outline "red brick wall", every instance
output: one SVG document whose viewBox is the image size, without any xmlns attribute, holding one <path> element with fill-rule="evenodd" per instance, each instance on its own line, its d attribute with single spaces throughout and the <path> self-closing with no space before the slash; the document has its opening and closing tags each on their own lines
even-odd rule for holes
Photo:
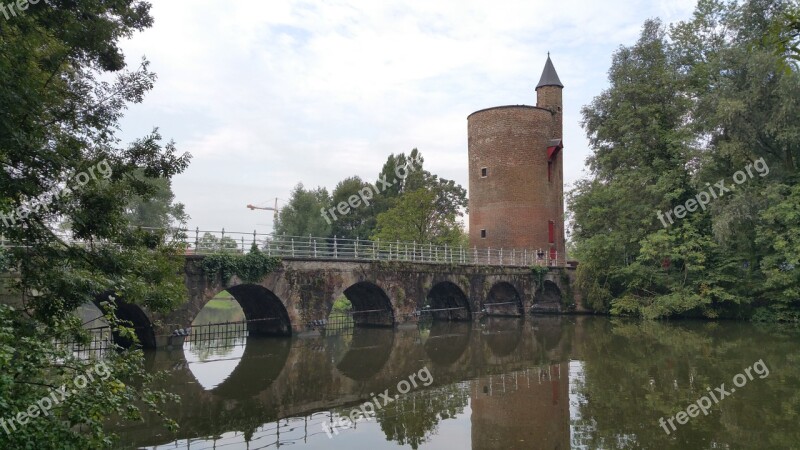
<svg viewBox="0 0 800 450">
<path fill-rule="evenodd" d="M 535 250 L 540 248 L 548 253 L 551 247 L 557 248 L 559 260 L 563 262 L 564 254 L 563 173 L 563 149 L 553 161 L 552 178 L 548 182 L 547 144 L 550 139 L 561 138 L 561 89 L 556 87 L 543 87 L 538 90 L 538 107 L 521 105 L 492 108 L 476 112 L 468 117 L 469 195 L 469 225 L 470 245 L 480 248 L 510 248 Z M 555 221 L 555 244 L 549 244 L 548 220 Z M 487 177 L 481 177 L 481 170 L 484 166 L 488 171 Z M 481 238 L 481 229 L 486 229 L 486 238 Z"/>
</svg>

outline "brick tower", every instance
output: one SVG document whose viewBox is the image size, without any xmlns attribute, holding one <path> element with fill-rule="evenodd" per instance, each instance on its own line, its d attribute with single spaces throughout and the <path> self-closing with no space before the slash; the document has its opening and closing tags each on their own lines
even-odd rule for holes
<svg viewBox="0 0 800 450">
<path fill-rule="evenodd" d="M 563 199 L 562 86 L 549 55 L 536 89 L 537 97 L 536 106 L 521 105 L 501 106 L 481 110 L 468 115 L 469 201 L 469 229 L 470 245 L 479 248 L 527 249 L 536 253 L 540 250 L 561 265 L 565 264 L 564 212 Z"/>
</svg>

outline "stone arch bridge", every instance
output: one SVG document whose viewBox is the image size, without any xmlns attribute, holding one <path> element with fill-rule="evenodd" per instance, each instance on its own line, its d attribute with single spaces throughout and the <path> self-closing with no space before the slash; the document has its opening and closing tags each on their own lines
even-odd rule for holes
<svg viewBox="0 0 800 450">
<path fill-rule="evenodd" d="M 343 295 L 352 303 L 354 324 L 359 327 L 388 327 L 416 322 L 421 314 L 430 314 L 434 320 L 468 321 L 483 316 L 520 316 L 532 312 L 561 312 L 579 302 L 570 295 L 574 269 L 562 267 L 552 267 L 545 273 L 539 274 L 526 267 L 464 265 L 393 261 L 356 261 L 284 258 L 281 267 L 256 283 L 247 283 L 235 277 L 224 283 L 219 275 L 211 281 L 202 270 L 203 255 L 186 255 L 185 278 L 189 296 L 186 302 L 171 313 L 155 313 L 136 305 L 122 304 L 118 312 L 119 317 L 132 322 L 143 346 L 147 348 L 162 347 L 177 343 L 173 335 L 175 330 L 188 328 L 201 309 L 220 291 L 227 290 L 243 308 L 250 335 L 287 336 L 312 332 L 314 325 L 328 317 L 337 298 Z"/>
</svg>

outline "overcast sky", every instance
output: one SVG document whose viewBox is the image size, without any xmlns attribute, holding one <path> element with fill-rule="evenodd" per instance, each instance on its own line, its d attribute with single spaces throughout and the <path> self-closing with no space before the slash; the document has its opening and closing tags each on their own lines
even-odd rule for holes
<svg viewBox="0 0 800 450">
<path fill-rule="evenodd" d="M 326 1 L 232 0 L 228 1 L 152 0 L 155 25 L 122 44 L 130 66 L 135 66 L 146 55 L 159 79 L 143 103 L 132 107 L 122 121 L 123 139 L 128 141 L 144 135 L 157 125 L 165 139 L 175 139 L 178 149 L 194 155 L 189 170 L 173 179 L 173 191 L 192 217 L 189 227 L 214 230 L 271 232 L 272 212 L 247 210 L 245 204 L 271 205 L 277 196 L 281 207 L 298 181 L 309 187 L 324 186 L 331 192 L 339 180 L 356 174 L 373 183 L 387 155 L 419 148 L 425 159 L 425 169 L 467 187 L 467 116 L 478 109 L 509 104 L 535 104 L 535 89 L 549 51 L 564 87 L 565 189 L 583 175 L 588 144 L 580 124 L 580 109 L 607 86 L 607 71 L 615 48 L 634 43 L 645 19 L 659 17 L 667 23 L 690 18 L 695 0 L 662 0 L 556 1 L 528 0 Z"/>
</svg>

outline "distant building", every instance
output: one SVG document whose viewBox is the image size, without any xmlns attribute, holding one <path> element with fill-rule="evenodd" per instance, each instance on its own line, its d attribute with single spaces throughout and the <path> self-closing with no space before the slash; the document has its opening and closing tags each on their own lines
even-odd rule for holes
<svg viewBox="0 0 800 450">
<path fill-rule="evenodd" d="M 501 106 L 481 110 L 468 115 L 469 197 L 469 229 L 470 245 L 479 248 L 527 249 L 535 252 L 542 251 L 561 265 L 565 263 L 564 209 L 563 200 L 563 141 L 562 84 L 549 56 L 536 89 L 537 97 L 536 106 L 520 105 Z"/>
</svg>

